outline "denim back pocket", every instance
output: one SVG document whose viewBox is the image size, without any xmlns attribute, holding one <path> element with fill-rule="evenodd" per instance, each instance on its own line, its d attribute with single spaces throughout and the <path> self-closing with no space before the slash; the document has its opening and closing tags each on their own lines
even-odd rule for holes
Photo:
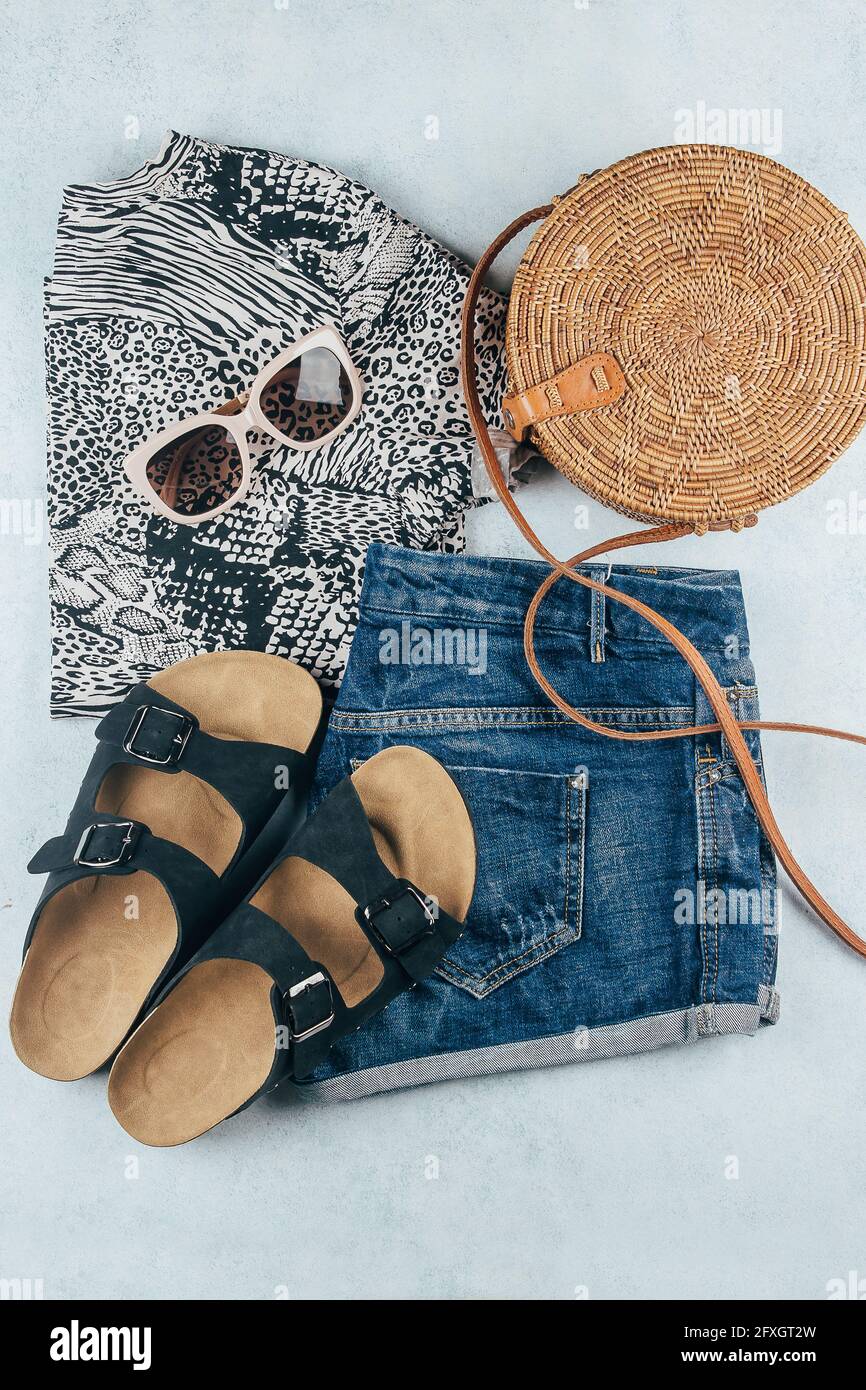
<svg viewBox="0 0 866 1390">
<path fill-rule="evenodd" d="M 474 826 L 478 861 L 475 894 L 468 914 L 466 930 L 435 973 L 479 999 L 580 938 L 583 906 L 587 784 L 585 772 L 552 774 L 445 764 L 468 805 Z"/>
</svg>

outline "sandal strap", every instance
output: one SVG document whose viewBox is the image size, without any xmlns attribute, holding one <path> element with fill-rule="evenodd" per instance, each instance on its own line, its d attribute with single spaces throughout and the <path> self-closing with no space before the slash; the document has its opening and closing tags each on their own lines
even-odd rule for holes
<svg viewBox="0 0 866 1390">
<path fill-rule="evenodd" d="M 112 752 L 111 763 L 140 765 L 169 774 L 183 770 L 214 787 L 236 810 L 247 827 L 260 821 L 264 788 L 276 789 L 277 771 L 285 769 L 286 790 L 300 795 L 306 792 L 312 773 L 310 759 L 304 753 L 272 744 L 220 738 L 201 730 L 197 716 L 144 682 L 137 686 L 101 720 L 96 729 L 96 738 Z"/>
<path fill-rule="evenodd" d="M 178 844 L 154 835 L 143 823 L 98 811 L 87 823 L 48 840 L 31 859 L 27 867 L 32 874 L 59 873 L 78 878 L 99 874 L 128 874 L 141 870 L 151 873 L 171 889 L 175 882 L 194 881 L 197 888 L 217 889 L 219 877 L 198 857 Z"/>
<path fill-rule="evenodd" d="M 163 974 L 169 973 L 175 962 L 197 950 L 219 916 L 222 881 L 206 863 L 180 845 L 152 834 L 146 824 L 107 813 L 95 812 L 83 818 L 76 817 L 74 827 L 44 843 L 27 865 L 29 873 L 50 875 L 34 911 L 25 940 L 25 955 L 47 902 L 68 885 L 88 877 L 129 875 L 142 870 L 163 883 L 173 906 L 178 924 L 177 947 Z"/>
<path fill-rule="evenodd" d="M 381 956 L 380 946 L 396 960 L 413 982 L 419 983 L 432 973 L 448 950 L 462 935 L 464 925 L 445 912 L 434 899 L 428 897 L 407 879 L 392 877 L 389 886 L 371 902 L 357 907 L 355 917 Z"/>
<path fill-rule="evenodd" d="M 465 925 L 453 918 L 419 887 L 393 874 L 378 854 L 365 808 L 351 778 L 346 778 L 335 788 L 287 846 L 285 855 L 304 859 L 325 871 L 349 893 L 357 905 L 355 917 L 385 965 L 395 960 L 412 981 L 418 983 L 429 975 L 462 933 Z"/>
<path fill-rule="evenodd" d="M 324 1062 L 333 1044 L 385 1007 L 393 998 L 429 975 L 464 928 L 409 880 L 396 877 L 379 857 L 363 804 L 350 778 L 345 780 L 332 791 L 314 815 L 289 839 L 258 884 L 262 884 L 286 857 L 301 858 L 325 871 L 351 895 L 356 904 L 355 917 L 383 964 L 383 981 L 363 1000 L 349 1009 L 327 967 L 312 958 L 287 929 L 248 900 L 236 908 L 180 971 L 172 977 L 154 1003 L 157 1008 L 190 970 L 205 961 L 221 959 L 245 960 L 262 968 L 272 978 L 275 1027 L 274 1063 L 267 1080 L 246 1105 L 287 1077 L 302 1080 Z"/>
<path fill-rule="evenodd" d="M 350 1031 L 349 1013 L 330 973 L 324 965 L 313 960 L 289 932 L 266 913 L 247 902 L 240 905 L 207 941 L 185 968 L 174 978 L 157 1002 L 161 1002 L 189 970 L 208 960 L 233 959 L 251 962 L 267 972 L 274 984 L 275 1033 L 275 1064 L 265 1090 L 289 1075 L 300 1078 L 310 1074 L 325 1058 L 334 1039 Z"/>
</svg>

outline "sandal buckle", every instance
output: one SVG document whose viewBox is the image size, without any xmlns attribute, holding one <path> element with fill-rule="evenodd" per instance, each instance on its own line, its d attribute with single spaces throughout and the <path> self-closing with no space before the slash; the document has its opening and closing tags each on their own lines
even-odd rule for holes
<svg viewBox="0 0 866 1390">
<path fill-rule="evenodd" d="M 142 828 L 139 824 L 133 821 L 120 822 L 95 822 L 85 828 L 75 853 L 74 862 L 77 866 L 97 868 L 113 867 L 126 863 L 132 856 Z M 104 848 L 100 849 L 100 841 L 104 842 Z"/>
<path fill-rule="evenodd" d="M 289 988 L 284 995 L 284 1003 L 293 1043 L 301 1042 L 328 1028 L 334 1021 L 335 1015 L 330 981 L 323 972 L 319 971 Z"/>
<path fill-rule="evenodd" d="M 123 750 L 140 761 L 160 766 L 167 766 L 178 762 L 195 727 L 195 721 L 189 716 L 155 704 L 144 704 L 138 708 L 122 741 Z M 141 735 L 147 720 L 153 713 L 176 722 L 176 727 L 152 729 L 150 734 L 157 740 L 145 752 L 136 746 L 136 741 Z"/>
<path fill-rule="evenodd" d="M 399 957 L 436 932 L 436 915 L 428 900 L 408 880 L 398 879 L 390 891 L 358 911 L 360 916 L 389 954 Z M 410 912 L 408 918 L 400 905 L 407 897 L 410 901 Z M 422 920 L 418 923 L 418 908 L 422 913 Z M 389 936 L 386 926 L 393 928 Z"/>
</svg>

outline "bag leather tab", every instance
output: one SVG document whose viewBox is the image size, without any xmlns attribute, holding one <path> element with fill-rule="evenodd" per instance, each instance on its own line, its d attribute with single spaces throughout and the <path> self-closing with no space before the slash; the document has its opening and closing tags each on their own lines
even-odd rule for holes
<svg viewBox="0 0 866 1390">
<path fill-rule="evenodd" d="M 621 397 L 626 387 L 625 377 L 616 360 L 605 351 L 588 355 L 549 379 L 524 391 L 505 396 L 502 403 L 502 412 L 506 427 L 517 441 L 521 442 L 531 427 L 545 420 L 590 410 L 613 403 Z"/>
</svg>

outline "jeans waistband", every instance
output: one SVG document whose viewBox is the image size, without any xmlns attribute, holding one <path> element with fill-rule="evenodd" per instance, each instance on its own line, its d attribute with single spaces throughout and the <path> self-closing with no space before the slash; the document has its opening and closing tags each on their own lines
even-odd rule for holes
<svg viewBox="0 0 866 1390">
<path fill-rule="evenodd" d="M 367 552 L 360 614 L 479 626 L 522 628 L 527 607 L 549 568 L 543 561 L 424 552 L 374 542 Z M 686 635 L 701 650 L 748 656 L 748 631 L 739 573 L 734 571 L 608 564 L 603 561 L 580 567 L 580 571 L 651 606 Z M 539 633 L 559 631 L 573 634 L 600 623 L 610 641 L 641 643 L 671 652 L 668 641 L 636 612 L 563 578 L 546 597 L 536 624 Z M 599 600 L 607 610 L 599 615 Z"/>
</svg>

